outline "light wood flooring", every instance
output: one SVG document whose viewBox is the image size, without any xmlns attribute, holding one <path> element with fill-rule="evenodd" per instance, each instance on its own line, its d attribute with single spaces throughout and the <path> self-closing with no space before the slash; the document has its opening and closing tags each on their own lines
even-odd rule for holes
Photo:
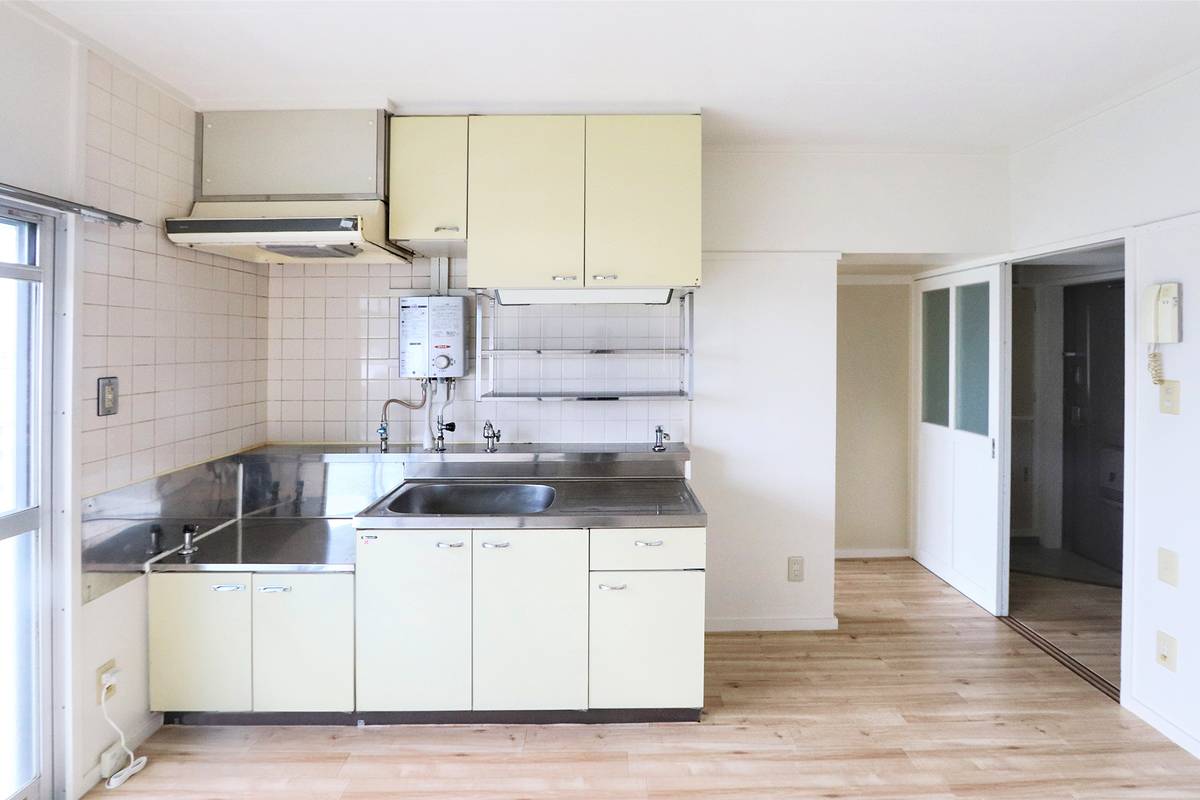
<svg viewBox="0 0 1200 800">
<path fill-rule="evenodd" d="M 139 751 L 151 757 L 147 769 L 117 791 L 94 790 L 95 798 L 289 798 L 295 800 L 380 800 L 384 798 L 438 798 L 446 800 L 661 798 L 920 798 L 924 800 L 1089 798 L 1200 799 L 1200 763 L 910 560 L 840 561 L 837 568 L 837 632 L 722 634 L 708 636 L 707 713 L 702 724 L 571 726 L 469 726 L 350 728 L 163 728 Z"/>
<path fill-rule="evenodd" d="M 1009 614 L 1076 660 L 1115 686 L 1120 687 L 1121 589 L 1042 576 L 1012 572 L 1010 576 Z"/>
</svg>

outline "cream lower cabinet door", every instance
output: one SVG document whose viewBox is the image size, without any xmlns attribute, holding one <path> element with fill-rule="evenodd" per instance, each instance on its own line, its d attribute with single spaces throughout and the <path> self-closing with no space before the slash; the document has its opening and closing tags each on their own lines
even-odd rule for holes
<svg viewBox="0 0 1200 800">
<path fill-rule="evenodd" d="M 246 573 L 153 573 L 148 578 L 150 705 L 153 711 L 194 711 L 227 712 L 252 710 L 252 657 L 251 652 L 252 616 L 251 574 Z"/>
<path fill-rule="evenodd" d="M 467 530 L 400 530 L 358 532 L 356 573 L 357 709 L 363 711 L 469 710 L 471 706 L 471 532 Z"/>
<path fill-rule="evenodd" d="M 589 701 L 592 708 L 699 708 L 703 706 L 704 641 L 704 595 L 705 573 L 701 571 L 591 572 Z"/>
<path fill-rule="evenodd" d="M 253 582 L 253 710 L 258 711 L 353 711 L 354 705 L 354 576 L 349 574 L 254 574 Z"/>
<path fill-rule="evenodd" d="M 499 710 L 585 709 L 588 705 L 588 535 L 586 530 L 473 531 L 473 658 L 474 710 Z"/>
</svg>

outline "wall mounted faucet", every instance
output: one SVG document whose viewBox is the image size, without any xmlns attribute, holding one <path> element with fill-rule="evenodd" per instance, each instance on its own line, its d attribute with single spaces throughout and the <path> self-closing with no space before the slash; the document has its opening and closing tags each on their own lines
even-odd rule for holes
<svg viewBox="0 0 1200 800">
<path fill-rule="evenodd" d="M 486 443 L 484 452 L 493 453 L 497 452 L 497 445 L 500 441 L 501 437 L 501 431 L 493 427 L 491 421 L 486 420 L 483 429 L 483 437 Z"/>
<path fill-rule="evenodd" d="M 666 445 L 664 444 L 664 440 L 669 441 L 671 438 L 669 434 L 665 432 L 662 426 L 658 425 L 655 430 L 656 438 L 655 443 L 652 449 L 655 452 L 664 452 L 666 449 Z"/>
</svg>

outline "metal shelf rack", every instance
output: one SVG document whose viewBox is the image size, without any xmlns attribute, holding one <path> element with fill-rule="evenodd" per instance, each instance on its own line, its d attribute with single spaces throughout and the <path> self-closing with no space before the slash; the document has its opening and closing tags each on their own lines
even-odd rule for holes
<svg viewBox="0 0 1200 800">
<path fill-rule="evenodd" d="M 517 306 L 509 309 L 537 309 L 542 316 L 528 315 L 522 323 L 536 327 L 535 335 L 502 335 L 504 307 L 487 291 L 477 290 L 475 300 L 475 338 L 476 400 L 519 401 L 594 401 L 632 399 L 692 400 L 694 376 L 694 291 L 677 289 L 668 305 L 677 310 L 675 316 L 646 311 L 662 307 L 633 304 L 603 305 L 604 315 L 590 315 L 587 310 L 602 307 L 571 305 L 581 313 L 556 318 L 544 312 L 549 307 Z M 601 330 L 581 332 L 580 336 L 544 335 L 542 319 L 554 320 L 557 325 L 584 317 Z M 660 331 L 658 336 L 613 335 L 606 326 L 631 322 L 646 320 Z M 582 342 L 579 347 L 562 347 L 545 339 Z M 569 364 L 580 368 L 580 375 L 565 375 Z M 631 317 L 612 313 L 614 308 L 626 308 Z M 666 331 L 677 316 L 677 330 Z M 610 338 L 620 341 L 622 346 L 610 346 Z M 632 337 L 638 346 L 624 346 Z M 545 366 L 554 361 L 558 368 Z M 510 377 L 515 368 L 518 378 Z"/>
</svg>

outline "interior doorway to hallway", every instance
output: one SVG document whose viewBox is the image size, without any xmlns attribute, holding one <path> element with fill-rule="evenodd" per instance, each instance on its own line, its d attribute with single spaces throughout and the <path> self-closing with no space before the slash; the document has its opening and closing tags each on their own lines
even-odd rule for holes
<svg viewBox="0 0 1200 800">
<path fill-rule="evenodd" d="M 1009 617 L 1014 626 L 1115 699 L 1120 685 L 1123 534 L 1125 325 L 1124 244 L 1117 243 L 1014 263 L 1012 270 L 1012 326 Z"/>
</svg>

